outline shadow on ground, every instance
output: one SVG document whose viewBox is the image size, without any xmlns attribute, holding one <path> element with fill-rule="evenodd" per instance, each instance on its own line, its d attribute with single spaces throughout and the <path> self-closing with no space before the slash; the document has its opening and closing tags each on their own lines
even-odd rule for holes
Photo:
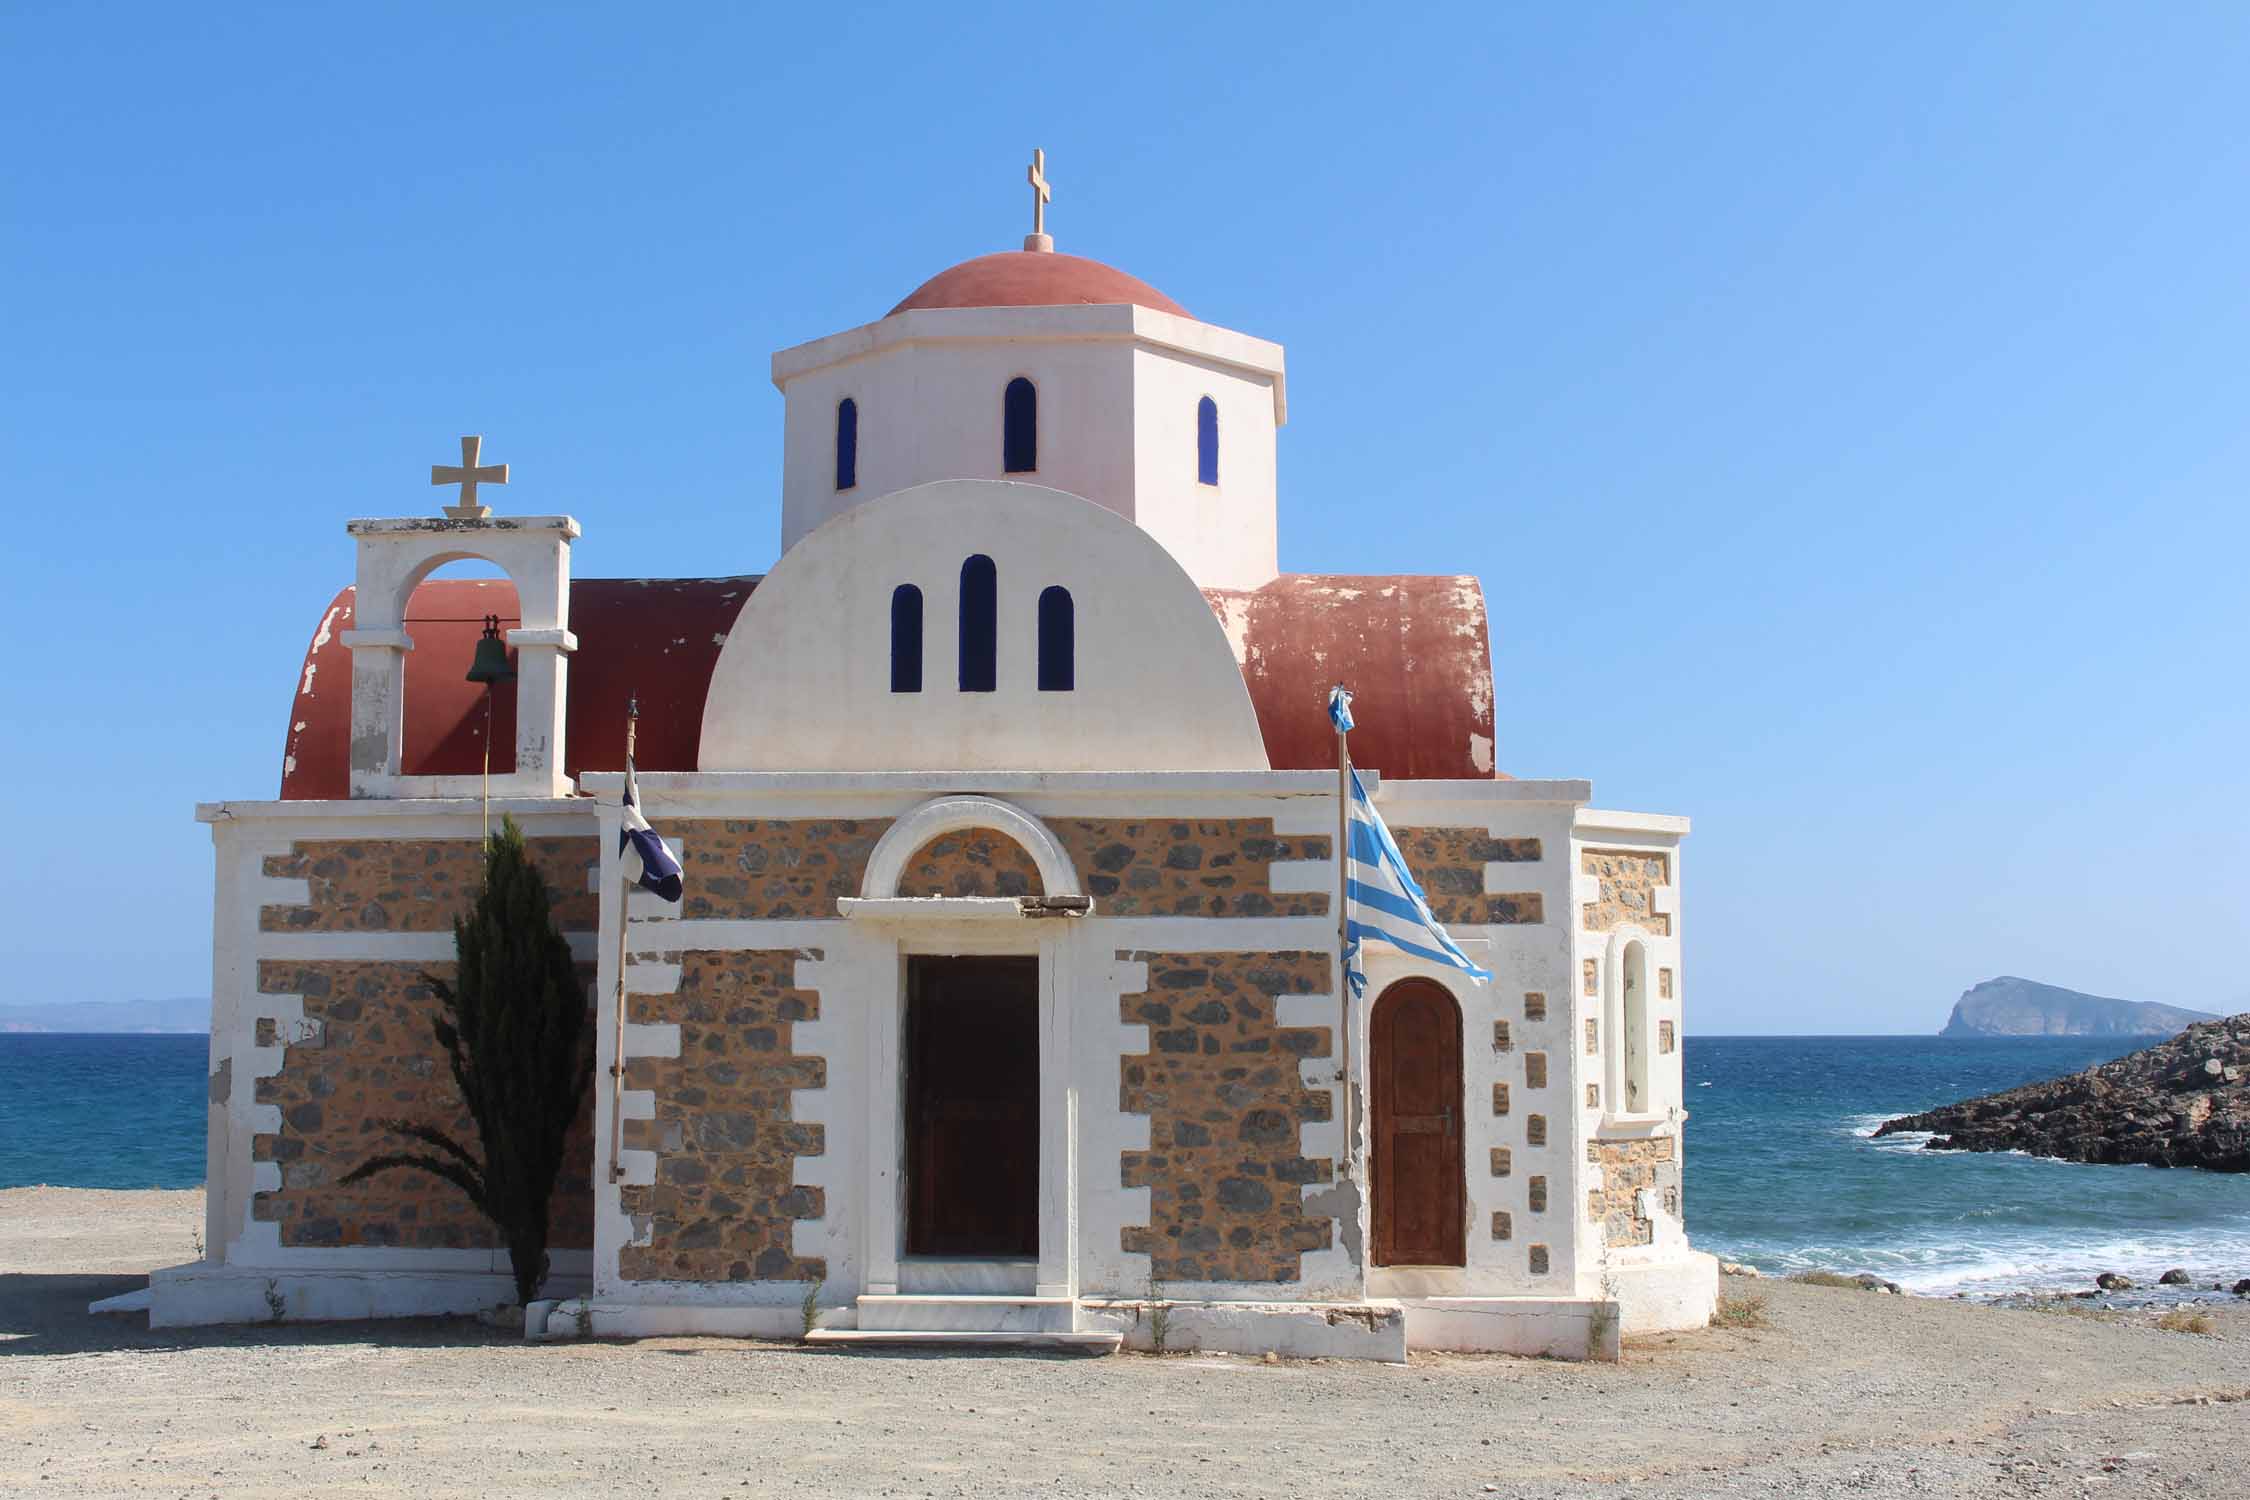
<svg viewBox="0 0 2250 1500">
<path fill-rule="evenodd" d="M 470 1317 L 281 1323 L 150 1329 L 146 1313 L 89 1314 L 88 1303 L 146 1287 L 146 1274 L 0 1274 L 0 1357 L 85 1355 L 120 1351 L 163 1352 L 238 1347 L 337 1347 L 377 1344 L 388 1348 L 513 1347 L 535 1352 L 558 1348 L 556 1344 L 525 1344 L 519 1334 L 486 1327 Z M 961 1359 L 962 1350 L 914 1349 L 852 1350 L 743 1339 L 674 1344 L 661 1340 L 643 1341 L 659 1353 L 678 1356 L 780 1354 L 801 1358 L 927 1362 Z M 1072 1352 L 997 1349 L 978 1351 L 973 1358 L 1075 1364 L 1089 1357 Z"/>
<path fill-rule="evenodd" d="M 89 1275 L 0 1273 L 0 1358 L 27 1356 L 68 1356 L 120 1351 L 151 1352 L 253 1346 L 334 1346 L 374 1343 L 403 1347 L 522 1345 L 519 1336 L 484 1327 L 471 1318 L 398 1319 L 375 1322 L 297 1323 L 149 1329 L 145 1313 L 89 1315 L 88 1303 L 146 1287 L 146 1274 Z"/>
</svg>

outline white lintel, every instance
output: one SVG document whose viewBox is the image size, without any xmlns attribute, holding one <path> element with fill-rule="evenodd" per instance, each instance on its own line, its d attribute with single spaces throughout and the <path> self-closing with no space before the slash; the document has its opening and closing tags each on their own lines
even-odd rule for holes
<svg viewBox="0 0 2250 1500">
<path fill-rule="evenodd" d="M 1169 798 L 1261 796 L 1335 799 L 1336 771 L 1231 770 L 1140 772 L 1090 771 L 1068 772 L 960 770 L 908 771 L 749 771 L 637 772 L 637 785 L 644 794 L 661 792 L 674 802 L 700 797 L 726 798 L 762 794 L 831 794 L 893 798 L 902 794 L 937 794 L 968 791 L 1013 796 L 1048 794 L 1081 797 L 1130 797 L 1158 804 Z M 579 776 L 580 789 L 606 801 L 615 801 L 623 786 L 622 771 L 589 771 Z M 1381 784 L 1379 774 L 1363 770 L 1362 777 L 1373 790 Z"/>
<path fill-rule="evenodd" d="M 1691 830 L 1691 821 L 1687 816 L 1630 812 L 1581 808 L 1576 815 L 1574 830 L 1581 833 L 1608 832 L 1686 836 Z"/>
<path fill-rule="evenodd" d="M 1029 917 L 1018 897 L 890 897 L 886 898 L 838 898 L 838 913 L 846 919 L 892 921 L 1021 921 Z"/>
<path fill-rule="evenodd" d="M 454 519 L 440 515 L 381 518 L 354 518 L 345 523 L 348 534 L 363 539 L 407 539 L 438 535 L 474 536 L 510 532 L 555 532 L 570 540 L 582 535 L 578 521 L 567 515 L 521 516 L 491 516 L 475 519 Z"/>
</svg>

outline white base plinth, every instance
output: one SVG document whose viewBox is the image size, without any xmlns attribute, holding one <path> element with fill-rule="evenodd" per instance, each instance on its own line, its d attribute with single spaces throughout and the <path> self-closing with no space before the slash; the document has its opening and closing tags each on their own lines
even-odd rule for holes
<svg viewBox="0 0 2250 1500">
<path fill-rule="evenodd" d="M 1629 1335 L 1706 1328 L 1716 1309 L 1719 1286 L 1718 1260 L 1710 1254 L 1682 1249 L 1642 1262 L 1624 1262 L 1614 1265 L 1609 1273 L 1624 1312 L 1623 1332 Z"/>
<path fill-rule="evenodd" d="M 1618 1358 L 1622 1319 L 1617 1303 L 1595 1298 L 1475 1297 L 1429 1297 L 1402 1301 L 1408 1346 L 1416 1349 L 1540 1356 L 1574 1360 Z"/>
<path fill-rule="evenodd" d="M 1375 1302 L 1343 1303 L 1108 1300 L 1080 1302 L 1078 1328 L 1118 1332 L 1127 1347 L 1140 1351 L 1201 1351 L 1404 1362 L 1408 1345 L 1405 1319 L 1399 1307 Z"/>
<path fill-rule="evenodd" d="M 148 1310 L 151 1328 L 280 1322 L 331 1321 L 472 1314 L 515 1302 L 515 1280 L 506 1273 L 412 1270 L 260 1268 L 194 1262 L 153 1271 L 150 1278 Z M 590 1288 L 590 1277 L 555 1274 L 544 1288 L 553 1296 L 578 1296 Z"/>
</svg>

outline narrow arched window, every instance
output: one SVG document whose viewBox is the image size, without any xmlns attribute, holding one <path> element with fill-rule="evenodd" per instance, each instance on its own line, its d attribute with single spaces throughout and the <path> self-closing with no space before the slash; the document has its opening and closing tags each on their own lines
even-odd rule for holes
<svg viewBox="0 0 2250 1500">
<path fill-rule="evenodd" d="M 838 402 L 835 435 L 835 488 L 839 491 L 850 490 L 856 486 L 857 409 L 854 398 L 847 397 Z"/>
<path fill-rule="evenodd" d="M 1040 691 L 1071 691 L 1074 687 L 1074 612 L 1072 598 L 1068 590 L 1060 586 L 1049 586 L 1039 597 L 1037 619 L 1037 684 Z"/>
<path fill-rule="evenodd" d="M 1215 401 L 1210 396 L 1205 396 L 1199 401 L 1197 413 L 1197 471 L 1199 484 L 1216 487 L 1219 481 L 1218 413 Z"/>
<path fill-rule="evenodd" d="M 890 686 L 893 693 L 916 693 L 922 690 L 923 662 L 923 598 L 919 587 L 903 583 L 894 590 L 891 603 L 891 639 Z"/>
<path fill-rule="evenodd" d="M 997 606 L 996 566 L 989 557 L 978 553 L 964 561 L 960 578 L 958 684 L 962 692 L 991 692 L 996 690 Z"/>
<path fill-rule="evenodd" d="M 1004 391 L 1004 473 L 1033 473 L 1037 467 L 1037 390 L 1027 378 L 1017 377 L 1009 382 Z"/>
</svg>

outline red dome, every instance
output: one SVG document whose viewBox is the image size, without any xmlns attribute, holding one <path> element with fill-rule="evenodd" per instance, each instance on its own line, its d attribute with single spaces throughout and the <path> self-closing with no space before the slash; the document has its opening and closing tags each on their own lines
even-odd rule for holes
<svg viewBox="0 0 2250 1500">
<path fill-rule="evenodd" d="M 932 277 L 889 311 L 893 314 L 911 309 L 1055 306 L 1097 304 L 1133 304 L 1181 317 L 1192 316 L 1176 302 L 1134 277 L 1105 264 L 1085 258 L 1050 252 L 1015 251 L 990 254 L 962 262 Z"/>
</svg>

